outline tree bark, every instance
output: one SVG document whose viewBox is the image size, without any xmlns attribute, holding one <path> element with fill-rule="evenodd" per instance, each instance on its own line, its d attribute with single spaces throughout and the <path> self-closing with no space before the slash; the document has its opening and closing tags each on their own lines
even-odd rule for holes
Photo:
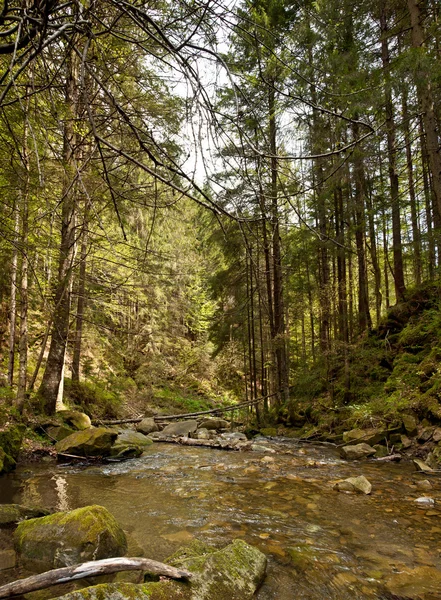
<svg viewBox="0 0 441 600">
<path fill-rule="evenodd" d="M 78 111 L 78 58 L 72 51 L 67 64 L 66 95 L 67 116 L 64 125 L 63 162 L 65 170 L 63 190 L 61 240 L 59 253 L 58 274 L 54 297 L 54 312 L 50 347 L 45 370 L 39 392 L 44 404 L 45 412 L 51 414 L 55 413 L 59 388 L 63 370 L 69 327 L 70 305 L 70 292 L 75 246 L 75 222 L 77 203 L 77 197 L 75 181 L 77 176 L 75 161 L 75 153 L 77 145 L 77 139 L 75 121 Z"/>
<path fill-rule="evenodd" d="M 21 274 L 20 297 L 20 329 L 19 352 L 19 372 L 16 402 L 16 406 L 20 414 L 23 410 L 26 395 L 27 373 L 28 337 L 28 270 L 29 258 L 28 254 L 29 206 L 30 164 L 28 144 L 28 120 L 29 100 L 27 100 L 24 127 L 22 156 L 23 180 L 20 191 L 22 216 L 21 221 L 21 243 L 22 251 Z"/>
<path fill-rule="evenodd" d="M 435 112 L 431 83 L 431 78 L 424 65 L 423 57 L 419 58 L 419 62 L 416 73 L 416 84 L 423 115 L 422 114 L 426 139 L 426 144 L 430 168 L 432 176 L 432 183 L 435 200 L 434 206 L 435 212 L 435 225 L 437 229 L 441 226 L 441 159 L 439 141 L 439 130 Z M 420 8 L 420 2 L 417 0 L 407 0 L 411 23 L 412 37 L 412 46 L 417 49 L 422 53 L 424 45 L 425 33 L 423 27 L 423 20 Z"/>
<path fill-rule="evenodd" d="M 390 59 L 387 39 L 388 29 L 387 22 L 386 5 L 383 1 L 380 18 L 381 32 L 382 63 L 385 82 L 385 97 L 386 125 L 388 156 L 388 164 L 390 187 L 392 214 L 392 228 L 394 272 L 395 293 L 397 302 L 404 299 L 405 289 L 401 231 L 401 220 L 399 198 L 399 181 L 397 169 L 396 148 L 396 130 L 394 120 L 394 109 L 392 99 L 390 76 Z"/>
</svg>

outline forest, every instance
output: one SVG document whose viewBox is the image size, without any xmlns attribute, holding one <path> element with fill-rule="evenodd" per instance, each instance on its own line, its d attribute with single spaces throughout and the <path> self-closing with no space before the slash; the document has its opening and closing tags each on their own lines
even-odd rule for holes
<svg viewBox="0 0 441 600">
<path fill-rule="evenodd" d="M 0 16 L 0 205 L 0 395 L 18 413 L 52 415 L 65 400 L 104 417 L 139 414 L 150 403 L 170 402 L 187 411 L 256 400 L 253 413 L 258 423 L 284 422 L 294 426 L 315 399 L 327 414 L 349 409 L 356 419 L 411 406 L 439 415 L 439 278 L 441 210 L 441 51 L 440 4 L 435 0 L 150 0 L 5 1 Z"/>
</svg>

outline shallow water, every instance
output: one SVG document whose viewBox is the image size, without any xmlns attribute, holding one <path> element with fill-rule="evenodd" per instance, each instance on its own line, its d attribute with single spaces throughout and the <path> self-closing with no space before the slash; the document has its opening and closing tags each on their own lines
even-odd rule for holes
<svg viewBox="0 0 441 600">
<path fill-rule="evenodd" d="M 268 576 L 257 596 L 259 600 L 302 600 L 383 598 L 382 584 L 393 574 L 423 565 L 441 568 L 441 520 L 441 482 L 436 476 L 430 479 L 434 489 L 422 493 L 415 484 L 426 477 L 416 472 L 411 464 L 377 463 L 373 461 L 351 462 L 340 461 L 335 449 L 279 442 L 277 455 L 253 452 L 233 452 L 155 443 L 142 458 L 119 463 L 87 467 L 46 464 L 22 466 L 15 472 L 0 479 L 0 503 L 15 502 L 66 510 L 90 504 L 102 504 L 113 513 L 122 526 L 143 549 L 147 557 L 162 560 L 195 537 L 217 545 L 224 545 L 234 538 L 240 538 L 260 548 L 269 558 Z M 364 474 L 374 487 L 370 496 L 334 492 L 332 485 L 337 479 Z M 425 495 L 435 498 L 435 508 L 420 509 L 414 499 Z"/>
</svg>

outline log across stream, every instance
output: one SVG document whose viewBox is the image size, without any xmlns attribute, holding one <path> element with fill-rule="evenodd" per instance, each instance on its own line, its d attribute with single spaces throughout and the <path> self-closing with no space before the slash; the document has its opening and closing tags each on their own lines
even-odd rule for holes
<svg viewBox="0 0 441 600">
<path fill-rule="evenodd" d="M 220 547 L 235 538 L 241 538 L 262 550 L 269 558 L 268 576 L 257 596 L 258 600 L 289 600 L 293 598 L 305 600 L 363 600 L 382 597 L 385 583 L 400 573 L 410 573 L 415 581 L 423 569 L 440 569 L 441 530 L 440 526 L 441 486 L 437 475 L 430 478 L 430 489 L 423 492 L 418 486 L 428 477 L 416 472 L 411 463 L 381 463 L 370 461 L 344 462 L 338 456 L 338 450 L 331 447 L 303 446 L 287 443 L 277 446 L 276 453 L 254 452 L 219 452 L 210 448 L 156 443 L 140 458 L 121 463 L 83 467 L 77 465 L 37 464 L 20 466 L 15 473 L 3 477 L 0 489 L 0 502 L 39 505 L 59 510 L 66 510 L 89 504 L 100 504 L 109 509 L 148 558 L 166 562 L 167 557 L 196 537 Z M 336 480 L 363 474 L 374 487 L 370 496 L 341 493 L 331 489 Z M 432 496 L 435 506 L 420 505 L 416 500 L 422 496 Z"/>
</svg>

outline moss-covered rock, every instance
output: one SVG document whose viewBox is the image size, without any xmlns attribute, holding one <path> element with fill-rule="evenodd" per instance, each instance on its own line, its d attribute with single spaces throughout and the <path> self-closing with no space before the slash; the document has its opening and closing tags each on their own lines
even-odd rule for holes
<svg viewBox="0 0 441 600">
<path fill-rule="evenodd" d="M 84 413 L 79 411 L 67 410 L 61 410 L 63 411 L 58 411 L 57 416 L 61 417 L 64 423 L 76 430 L 83 430 L 87 429 L 91 427 L 91 421 L 89 416 Z"/>
<path fill-rule="evenodd" d="M 56 444 L 55 448 L 60 453 L 70 454 L 80 456 L 110 456 L 111 448 L 119 433 L 112 429 L 101 427 L 96 428 L 92 427 L 91 428 L 75 432 L 62 440 Z"/>
<path fill-rule="evenodd" d="M 343 433 L 343 441 L 347 444 L 357 444 L 363 442 L 371 446 L 378 444 L 385 441 L 387 433 L 383 429 L 370 428 L 368 429 L 354 429 Z"/>
<path fill-rule="evenodd" d="M 11 425 L 0 431 L 0 473 L 4 472 L 8 472 L 14 469 L 16 465 L 16 460 L 18 456 L 22 442 L 25 429 L 24 425 Z"/>
<path fill-rule="evenodd" d="M 126 583 L 97 585 L 65 595 L 59 600 L 251 600 L 264 577 L 266 566 L 266 557 L 257 549 L 240 540 L 236 540 L 231 544 L 220 550 L 211 550 L 197 543 L 170 558 L 166 562 L 178 567 L 184 567 L 194 574 L 189 582 L 167 581 L 150 582 L 139 585 Z"/>
<path fill-rule="evenodd" d="M 140 456 L 148 446 L 153 444 L 153 440 L 142 433 L 131 430 L 122 430 L 119 434 L 111 448 L 110 455 L 116 457 L 133 457 Z"/>
<path fill-rule="evenodd" d="M 44 509 L 39 507 L 30 507 L 17 504 L 4 504 L 0 506 L 0 527 L 12 525 L 17 523 L 25 519 L 35 518 L 49 515 L 50 511 Z"/>
<path fill-rule="evenodd" d="M 125 534 L 109 511 L 101 506 L 93 505 L 67 512 L 59 512 L 45 517 L 22 521 L 18 526 L 14 536 L 14 541 L 21 563 L 29 570 L 39 572 L 92 560 L 125 555 L 127 548 L 127 543 Z"/>
</svg>

